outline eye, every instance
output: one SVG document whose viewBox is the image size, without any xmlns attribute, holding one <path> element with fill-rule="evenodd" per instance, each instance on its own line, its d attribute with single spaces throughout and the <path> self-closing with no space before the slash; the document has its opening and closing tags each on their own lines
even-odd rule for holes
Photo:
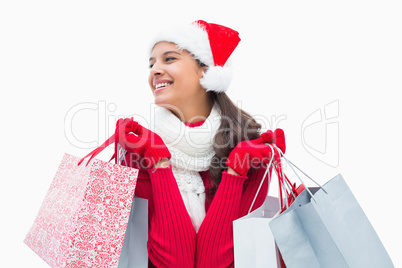
<svg viewBox="0 0 402 268">
<path fill-rule="evenodd" d="M 150 70 L 154 65 L 155 64 L 150 64 L 149 67 Z"/>
<path fill-rule="evenodd" d="M 168 62 L 175 60 L 177 59 L 173 57 L 166 57 L 165 61 Z"/>
</svg>

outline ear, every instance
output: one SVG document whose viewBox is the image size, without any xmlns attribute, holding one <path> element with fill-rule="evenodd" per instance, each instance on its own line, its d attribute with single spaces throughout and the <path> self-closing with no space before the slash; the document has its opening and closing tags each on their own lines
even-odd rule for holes
<svg viewBox="0 0 402 268">
<path fill-rule="evenodd" d="M 203 65 L 205 66 L 200 66 L 199 69 L 199 77 L 200 79 L 204 77 L 206 70 L 207 72 L 208 66 Z"/>
</svg>

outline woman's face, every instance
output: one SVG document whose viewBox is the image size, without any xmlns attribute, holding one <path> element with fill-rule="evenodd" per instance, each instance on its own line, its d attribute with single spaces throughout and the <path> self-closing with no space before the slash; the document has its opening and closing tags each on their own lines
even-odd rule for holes
<svg viewBox="0 0 402 268">
<path fill-rule="evenodd" d="M 178 49 L 174 43 L 166 42 L 159 42 L 154 47 L 149 61 L 150 65 L 149 84 L 154 95 L 155 99 L 155 104 L 161 106 L 168 108 L 172 106 L 178 108 L 197 100 L 205 91 L 200 84 L 200 78 L 202 78 L 204 67 L 199 67 L 197 62 L 188 51 Z"/>
</svg>

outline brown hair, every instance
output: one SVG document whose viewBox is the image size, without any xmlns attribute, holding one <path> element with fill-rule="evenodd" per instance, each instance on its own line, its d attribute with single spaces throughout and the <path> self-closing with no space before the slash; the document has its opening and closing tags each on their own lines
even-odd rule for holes
<svg viewBox="0 0 402 268">
<path fill-rule="evenodd" d="M 221 121 L 220 126 L 215 136 L 213 145 L 215 153 L 211 161 L 209 172 L 211 179 L 211 187 L 208 191 L 208 195 L 214 195 L 222 179 L 222 172 L 227 169 L 225 163 L 230 153 L 240 141 L 256 139 L 260 137 L 261 124 L 257 123 L 249 114 L 235 105 L 225 93 L 221 93 L 211 92 L 211 97 L 214 105 L 220 110 L 221 116 Z"/>
</svg>

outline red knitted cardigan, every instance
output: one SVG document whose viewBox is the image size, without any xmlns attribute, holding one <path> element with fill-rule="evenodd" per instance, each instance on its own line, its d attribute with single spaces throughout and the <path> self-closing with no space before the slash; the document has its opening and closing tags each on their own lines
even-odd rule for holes
<svg viewBox="0 0 402 268">
<path fill-rule="evenodd" d="M 222 180 L 215 195 L 206 197 L 206 215 L 197 234 L 195 231 L 182 199 L 176 180 L 170 166 L 166 168 L 148 169 L 140 169 L 135 192 L 136 197 L 148 199 L 149 210 L 148 243 L 149 267 L 178 267 L 183 268 L 202 267 L 234 267 L 233 221 L 247 214 L 265 172 L 264 168 L 251 169 L 247 176 L 230 175 L 225 170 L 222 175 Z M 253 210 L 261 206 L 265 199 L 268 188 L 268 180 L 266 180 L 257 197 Z M 199 172 L 207 190 L 210 186 L 210 177 L 208 171 Z M 130 167 L 138 168 L 135 163 L 127 162 Z M 125 159 L 130 160 L 129 155 Z"/>
</svg>

